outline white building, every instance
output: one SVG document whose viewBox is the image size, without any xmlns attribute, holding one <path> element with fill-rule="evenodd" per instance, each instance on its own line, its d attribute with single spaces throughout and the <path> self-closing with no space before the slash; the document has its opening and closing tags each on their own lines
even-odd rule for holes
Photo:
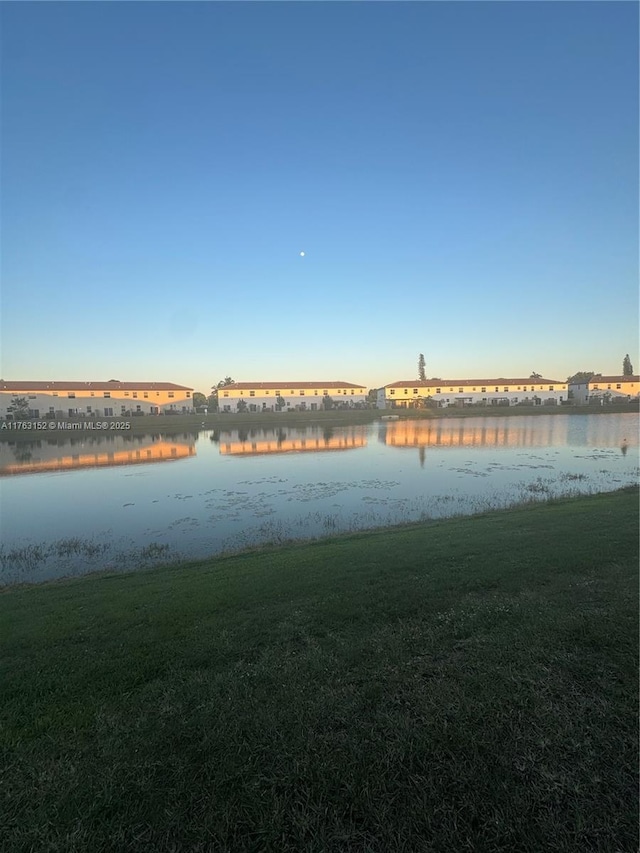
<svg viewBox="0 0 640 853">
<path fill-rule="evenodd" d="M 92 416 L 99 417 L 116 417 L 125 415 L 175 413 L 189 413 L 193 411 L 192 388 L 165 382 L 123 382 L 112 380 L 105 382 L 42 381 L 14 381 L 0 382 L 0 418 L 12 417 L 15 398 L 25 398 L 28 405 L 28 414 L 31 418 Z"/>
<path fill-rule="evenodd" d="M 569 384 L 570 397 L 574 404 L 581 405 L 593 404 L 602 405 L 615 402 L 628 402 L 640 396 L 640 375 L 625 376 L 621 375 L 604 375 L 594 375 L 591 379 Z"/>
<path fill-rule="evenodd" d="M 391 383 L 378 390 L 377 408 L 417 408 L 423 406 L 429 400 L 441 407 L 478 405 L 478 406 L 555 405 L 566 403 L 568 396 L 568 386 L 566 382 L 541 377 L 517 378 L 500 378 L 483 379 L 448 379 L 408 380 Z"/>
<path fill-rule="evenodd" d="M 327 408 L 351 408 L 363 406 L 367 398 L 367 389 L 363 386 L 343 381 L 301 382 L 281 381 L 283 382 L 237 382 L 217 389 L 219 411 L 228 413 L 247 412 L 315 411 Z"/>
</svg>

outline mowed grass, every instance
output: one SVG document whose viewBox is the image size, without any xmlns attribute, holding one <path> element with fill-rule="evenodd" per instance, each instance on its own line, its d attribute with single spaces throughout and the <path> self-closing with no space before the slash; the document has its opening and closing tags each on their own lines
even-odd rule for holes
<svg viewBox="0 0 640 853">
<path fill-rule="evenodd" d="M 637 848 L 638 490 L 627 491 L 239 555 L 184 567 L 120 576 L 97 576 L 38 587 L 10 589 L 0 596 L 2 636 L 2 851 L 374 851 L 519 851 L 634 852 Z"/>
</svg>

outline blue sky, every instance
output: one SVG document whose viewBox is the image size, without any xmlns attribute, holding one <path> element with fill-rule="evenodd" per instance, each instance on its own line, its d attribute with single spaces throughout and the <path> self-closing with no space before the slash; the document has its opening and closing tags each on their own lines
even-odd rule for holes
<svg viewBox="0 0 640 853">
<path fill-rule="evenodd" d="M 627 351 L 638 371 L 638 10 L 634 3 L 427 3 L 259 2 L 255 3 L 2 3 L 2 379 L 171 380 L 204 391 L 227 374 L 238 380 L 341 379 L 373 387 L 416 376 L 418 353 L 425 353 L 428 377 L 527 376 L 533 371 L 559 380 L 580 369 L 616 374 Z"/>
</svg>

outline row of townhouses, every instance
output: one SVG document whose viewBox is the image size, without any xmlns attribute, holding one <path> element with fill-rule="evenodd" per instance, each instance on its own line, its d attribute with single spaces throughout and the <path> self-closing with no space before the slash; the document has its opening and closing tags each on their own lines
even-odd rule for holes
<svg viewBox="0 0 640 853">
<path fill-rule="evenodd" d="M 361 407 L 366 403 L 368 392 L 366 386 L 340 381 L 318 382 L 240 382 L 218 389 L 218 407 L 221 412 L 234 413 L 245 409 L 250 412 L 271 411 L 302 410 L 315 411 L 326 407 L 328 402 L 334 407 Z"/>
<path fill-rule="evenodd" d="M 193 411 L 193 389 L 185 386 L 163 382 L 123 382 L 113 380 L 106 382 L 87 382 L 53 381 L 49 382 L 15 381 L 0 382 L 0 417 L 6 417 L 15 397 L 28 399 L 29 417 L 40 418 L 51 416 L 59 418 L 83 416 L 96 417 L 112 417 L 167 413 L 188 413 Z"/>
<path fill-rule="evenodd" d="M 544 377 L 512 378 L 401 380 L 378 389 L 376 404 L 379 409 L 420 407 L 428 403 L 442 407 L 479 405 L 486 406 L 593 404 L 629 401 L 640 398 L 640 376 L 598 376 L 574 384 Z M 193 412 L 193 388 L 166 382 L 123 382 L 112 380 L 106 382 L 68 382 L 0 381 L 0 418 L 11 417 L 14 399 L 18 397 L 27 399 L 29 416 L 33 418 L 58 417 L 111 417 L 162 414 L 184 414 Z M 226 413 L 251 412 L 315 411 L 324 408 L 361 408 L 368 404 L 367 386 L 343 381 L 283 382 L 239 382 L 217 389 L 219 410 Z"/>
<path fill-rule="evenodd" d="M 401 408 L 421 406 L 429 400 L 441 407 L 478 405 L 483 406 L 544 405 L 605 403 L 612 401 L 629 401 L 640 396 L 640 376 L 606 376 L 598 375 L 587 381 L 576 384 L 542 377 L 514 378 L 452 379 L 411 380 L 394 382 L 378 390 L 378 408 Z"/>
</svg>

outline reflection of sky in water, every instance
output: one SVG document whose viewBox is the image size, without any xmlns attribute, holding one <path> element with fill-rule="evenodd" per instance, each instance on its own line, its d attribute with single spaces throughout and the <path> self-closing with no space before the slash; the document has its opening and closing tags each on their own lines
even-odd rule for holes
<svg viewBox="0 0 640 853">
<path fill-rule="evenodd" d="M 555 495 L 611 490 L 638 481 L 638 415 L 598 414 L 376 422 L 368 426 L 220 432 L 204 431 L 196 438 L 186 435 L 152 440 L 147 435 L 109 445 L 112 452 L 142 451 L 142 459 L 90 468 L 91 460 L 73 469 L 4 477 L 0 482 L 2 493 L 3 578 L 28 580 L 105 567 L 130 567 L 178 557 L 199 557 L 269 541 L 284 541 L 419 519 L 469 513 Z M 28 464 L 102 452 L 104 448 L 94 440 L 90 448 L 68 444 L 58 447 L 1 447 L 0 466 L 17 463 L 16 454 L 31 454 Z M 154 459 L 145 457 L 147 448 L 153 447 Z"/>
</svg>

